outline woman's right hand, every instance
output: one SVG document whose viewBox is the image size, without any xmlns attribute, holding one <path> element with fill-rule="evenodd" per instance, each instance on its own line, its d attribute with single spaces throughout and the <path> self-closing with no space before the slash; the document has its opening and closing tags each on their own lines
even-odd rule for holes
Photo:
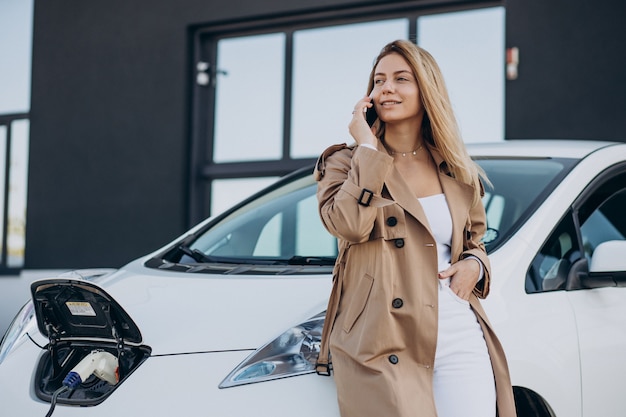
<svg viewBox="0 0 626 417">
<path fill-rule="evenodd" d="M 376 147 L 377 139 L 374 133 L 374 129 L 368 125 L 365 116 L 366 109 L 373 107 L 372 98 L 368 96 L 365 96 L 357 102 L 354 108 L 352 120 L 349 124 L 349 132 L 351 135 L 359 145 L 368 144 Z"/>
</svg>

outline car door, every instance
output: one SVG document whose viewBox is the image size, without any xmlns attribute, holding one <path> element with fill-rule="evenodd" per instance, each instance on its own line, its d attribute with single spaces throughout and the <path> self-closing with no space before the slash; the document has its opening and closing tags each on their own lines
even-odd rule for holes
<svg viewBox="0 0 626 417">
<path fill-rule="evenodd" d="M 626 361 L 623 356 L 626 349 L 626 289 L 607 282 L 593 283 L 585 281 L 587 269 L 595 248 L 601 243 L 614 240 L 626 240 L 626 164 L 621 164 L 608 170 L 595 180 L 581 196 L 575 206 L 573 212 L 578 234 L 577 238 L 582 251 L 580 260 L 573 263 L 568 274 L 568 294 L 575 312 L 579 341 L 583 416 L 623 416 L 626 409 L 626 397 L 623 392 L 626 385 Z"/>
<path fill-rule="evenodd" d="M 626 349 L 626 288 L 619 287 L 611 280 L 591 281 L 588 274 L 588 267 L 595 248 L 601 243 L 614 240 L 626 240 L 626 164 L 622 163 L 607 169 L 589 184 L 553 230 L 529 268 L 526 279 L 526 293 L 562 292 L 566 294 L 573 312 L 578 337 L 579 363 L 571 366 L 580 366 L 581 390 L 580 397 L 582 416 L 587 417 L 604 416 L 623 416 L 626 409 L 626 396 L 622 394 L 626 383 L 626 361 L 623 356 Z"/>
</svg>

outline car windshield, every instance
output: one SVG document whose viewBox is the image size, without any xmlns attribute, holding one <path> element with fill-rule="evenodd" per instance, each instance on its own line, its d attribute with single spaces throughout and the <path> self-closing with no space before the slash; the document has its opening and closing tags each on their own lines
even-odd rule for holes
<svg viewBox="0 0 626 417">
<path fill-rule="evenodd" d="M 335 240 L 323 227 L 317 211 L 316 184 L 309 174 L 265 194 L 240 208 L 224 218 L 190 244 L 190 249 L 200 251 L 203 255 L 227 261 L 231 259 L 250 259 L 263 262 L 306 262 L 306 258 L 324 259 L 337 257 L 337 245 Z"/>
<path fill-rule="evenodd" d="M 249 201 L 218 217 L 205 228 L 189 236 L 164 255 L 159 264 L 154 263 L 150 266 L 196 265 L 194 271 L 209 272 L 220 268 L 227 273 L 259 273 L 264 267 L 267 273 L 314 273 L 310 267 L 332 266 L 337 255 L 337 241 L 324 228 L 319 218 L 315 182 L 310 170 L 281 181 Z M 483 239 L 488 251 L 493 251 L 510 237 L 562 179 L 574 164 L 576 160 L 540 158 L 490 158 L 476 158 L 491 182 L 486 188 L 483 200 L 486 209 L 488 229 Z M 242 265 L 255 266 L 242 269 Z"/>
<path fill-rule="evenodd" d="M 576 160 L 570 159 L 530 158 L 490 158 L 476 160 L 483 169 L 492 185 L 486 185 L 483 200 L 487 217 L 487 230 L 483 238 L 487 251 L 492 252 L 507 240 L 524 223 L 575 164 Z"/>
</svg>

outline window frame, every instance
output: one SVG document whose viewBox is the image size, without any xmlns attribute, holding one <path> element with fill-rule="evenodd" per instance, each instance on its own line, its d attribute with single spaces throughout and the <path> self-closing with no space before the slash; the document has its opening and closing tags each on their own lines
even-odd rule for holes
<svg viewBox="0 0 626 417">
<path fill-rule="evenodd" d="M 584 252 L 584 242 L 582 234 L 580 219 L 580 211 L 599 189 L 619 175 L 626 177 L 626 162 L 619 162 L 606 168 L 592 179 L 569 207 L 564 215 L 550 232 L 529 264 L 525 280 L 526 294 L 539 294 L 551 291 L 567 291 L 592 289 L 583 284 L 580 275 L 585 274 L 589 272 L 587 259 Z M 530 272 L 539 255 L 543 252 L 546 244 L 553 239 L 554 234 L 560 229 L 562 224 L 568 220 L 572 222 L 576 241 L 574 245 L 580 253 L 580 256 L 573 261 L 568 274 L 567 280 L 562 288 L 534 291 L 528 292 L 528 281 L 531 279 Z M 594 207 L 593 212 L 612 197 L 616 193 L 614 191 L 610 196 Z M 623 191 L 626 187 L 619 188 L 618 192 Z"/>
<path fill-rule="evenodd" d="M 484 8 L 505 6 L 503 1 L 471 1 L 453 2 L 449 0 L 431 0 L 357 6 L 342 6 L 324 10 L 310 11 L 299 14 L 278 15 L 254 20 L 229 21 L 216 24 L 204 24 L 191 27 L 189 33 L 191 54 L 190 71 L 190 128 L 188 200 L 188 227 L 196 224 L 210 214 L 212 181 L 217 179 L 248 178 L 275 176 L 280 177 L 315 162 L 315 158 L 291 158 L 291 122 L 293 63 L 293 36 L 296 31 L 401 18 L 408 19 L 408 31 L 407 38 L 417 42 L 417 23 L 419 17 L 434 14 L 466 11 Z M 268 34 L 282 32 L 286 34 L 285 55 L 285 76 L 283 110 L 284 115 L 282 145 L 282 158 L 273 160 L 214 163 L 213 158 L 216 95 L 213 83 L 220 70 L 210 64 L 217 62 L 217 45 L 219 40 L 234 37 Z M 200 77 L 206 84 L 201 86 L 197 81 Z"/>
</svg>

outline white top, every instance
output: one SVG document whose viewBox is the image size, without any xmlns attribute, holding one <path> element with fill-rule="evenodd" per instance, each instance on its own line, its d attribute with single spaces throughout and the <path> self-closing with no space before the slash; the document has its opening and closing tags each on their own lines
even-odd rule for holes
<svg viewBox="0 0 626 417">
<path fill-rule="evenodd" d="M 452 221 L 448 204 L 443 193 L 418 199 L 427 217 L 432 232 L 435 238 L 437 250 L 439 272 L 443 271 L 451 265 L 451 249 L 452 227 Z M 481 261 L 476 256 L 468 256 L 468 259 L 474 259 L 478 262 L 480 269 L 478 281 L 482 280 L 484 276 L 484 268 Z"/>
<path fill-rule="evenodd" d="M 442 271 L 448 268 L 451 264 L 451 250 L 452 228 L 452 221 L 448 204 L 443 193 L 418 199 L 427 217 L 432 232 L 435 238 L 437 250 L 438 262 L 438 270 Z"/>
</svg>

